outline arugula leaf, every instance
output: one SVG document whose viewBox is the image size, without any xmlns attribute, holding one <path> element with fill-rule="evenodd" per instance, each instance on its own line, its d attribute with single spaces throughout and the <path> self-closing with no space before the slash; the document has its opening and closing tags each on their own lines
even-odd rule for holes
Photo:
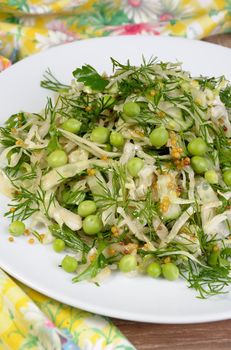
<svg viewBox="0 0 231 350">
<path fill-rule="evenodd" d="M 77 81 L 82 82 L 87 86 L 91 87 L 93 90 L 102 91 L 104 90 L 108 83 L 108 80 L 107 80 L 99 75 L 99 74 L 92 66 L 88 65 L 85 65 L 81 67 L 83 68 L 78 68 L 72 73 L 74 77 L 75 77 Z"/>
</svg>

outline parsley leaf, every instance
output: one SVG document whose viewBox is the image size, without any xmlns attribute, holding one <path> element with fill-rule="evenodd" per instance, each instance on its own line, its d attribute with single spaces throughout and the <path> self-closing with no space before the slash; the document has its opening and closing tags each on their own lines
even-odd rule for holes
<svg viewBox="0 0 231 350">
<path fill-rule="evenodd" d="M 108 84 L 108 80 L 105 80 L 107 79 L 101 77 L 99 74 L 92 66 L 88 65 L 85 65 L 81 67 L 83 68 L 77 68 L 74 72 L 73 70 L 73 75 L 76 79 L 77 81 L 82 82 L 87 86 L 88 86 L 93 89 L 91 90 L 103 91 L 107 85 Z"/>
</svg>

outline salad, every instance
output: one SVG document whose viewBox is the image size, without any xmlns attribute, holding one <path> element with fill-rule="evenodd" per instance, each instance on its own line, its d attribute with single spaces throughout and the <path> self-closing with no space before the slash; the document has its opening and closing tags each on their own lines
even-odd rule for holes
<svg viewBox="0 0 231 350">
<path fill-rule="evenodd" d="M 70 85 L 63 84 L 53 76 L 49 69 L 45 74 L 40 86 L 55 91 L 55 99 L 48 98 L 44 110 L 39 113 L 20 112 L 11 116 L 0 129 L 1 159 L 0 188 L 11 200 L 8 211 L 4 214 L 12 220 L 9 229 L 11 242 L 18 235 L 33 234 L 42 243 L 51 242 L 56 252 L 66 252 L 64 259 L 60 258 L 60 265 L 67 273 L 74 273 L 73 282 L 88 280 L 98 283 L 115 270 L 134 275 L 143 273 L 151 278 L 164 278 L 170 281 L 183 277 L 189 287 L 196 289 L 200 298 L 226 292 L 231 280 L 230 270 L 231 242 L 231 85 L 223 76 L 218 78 L 201 76 L 194 78 L 177 63 L 161 62 L 156 59 L 144 60 L 139 67 L 112 60 L 113 72 L 110 76 L 104 73 L 100 75 L 91 65 L 84 65 L 73 72 L 74 78 Z"/>
</svg>

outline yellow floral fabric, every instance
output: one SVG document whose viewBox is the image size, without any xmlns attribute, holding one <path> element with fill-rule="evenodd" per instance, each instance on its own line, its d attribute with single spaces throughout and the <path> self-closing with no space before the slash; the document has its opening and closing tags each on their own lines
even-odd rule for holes
<svg viewBox="0 0 231 350">
<path fill-rule="evenodd" d="M 0 0 L 0 71 L 7 68 L 12 63 L 34 53 L 65 43 L 92 37 L 116 35 L 134 35 L 139 34 L 179 36 L 192 39 L 199 39 L 213 34 L 231 32 L 231 0 L 104 0 Z M 62 304 L 44 296 L 20 284 L 15 282 L 0 270 L 0 350 L 62 350 L 76 350 L 80 349 L 93 350 L 134 350 L 133 346 L 125 339 L 109 320 Z"/>
<path fill-rule="evenodd" d="M 91 313 L 68 306 L 51 299 L 33 290 L 18 282 L 16 282 L 0 270 L 0 350 L 89 350 L 136 350 L 111 322 L 111 321 L 104 317 L 91 314 Z"/>
<path fill-rule="evenodd" d="M 231 31 L 231 0 L 133 0 L 57 0 L 0 0 L 0 54 L 10 59 L 14 62 L 29 55 L 56 45 L 76 40 L 99 36 L 140 34 L 161 35 L 171 35 L 199 39 L 216 33 L 227 32 Z"/>
</svg>

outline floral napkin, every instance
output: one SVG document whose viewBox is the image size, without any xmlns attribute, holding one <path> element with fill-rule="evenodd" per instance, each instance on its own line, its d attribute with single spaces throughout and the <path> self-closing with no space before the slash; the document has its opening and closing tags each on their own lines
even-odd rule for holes
<svg viewBox="0 0 231 350">
<path fill-rule="evenodd" d="M 193 39 L 199 39 L 209 35 L 231 31 L 231 0 L 225 0 L 56 0 L 0 0 L 0 54 L 14 62 L 29 55 L 56 45 L 76 40 L 99 36 L 143 34 L 158 35 L 171 35 L 185 37 Z M 2 68 L 6 65 L 3 61 Z"/>
<path fill-rule="evenodd" d="M 231 32 L 231 0 L 114 0 L 57 0 L 0 0 L 0 71 L 5 69 L 18 60 L 32 54 L 60 44 L 91 37 L 117 35 L 149 34 L 154 35 L 171 35 L 199 39 L 212 34 Z M 0 350 L 78 350 L 131 350 L 135 349 L 111 322 L 106 318 L 99 316 L 62 304 L 31 289 L 12 279 L 0 270 Z"/>
<path fill-rule="evenodd" d="M 62 304 L 37 292 L 14 280 L 0 270 L 0 350 L 89 350 L 136 350 L 113 324 L 110 320 L 102 316 L 95 315 L 85 311 Z"/>
</svg>

